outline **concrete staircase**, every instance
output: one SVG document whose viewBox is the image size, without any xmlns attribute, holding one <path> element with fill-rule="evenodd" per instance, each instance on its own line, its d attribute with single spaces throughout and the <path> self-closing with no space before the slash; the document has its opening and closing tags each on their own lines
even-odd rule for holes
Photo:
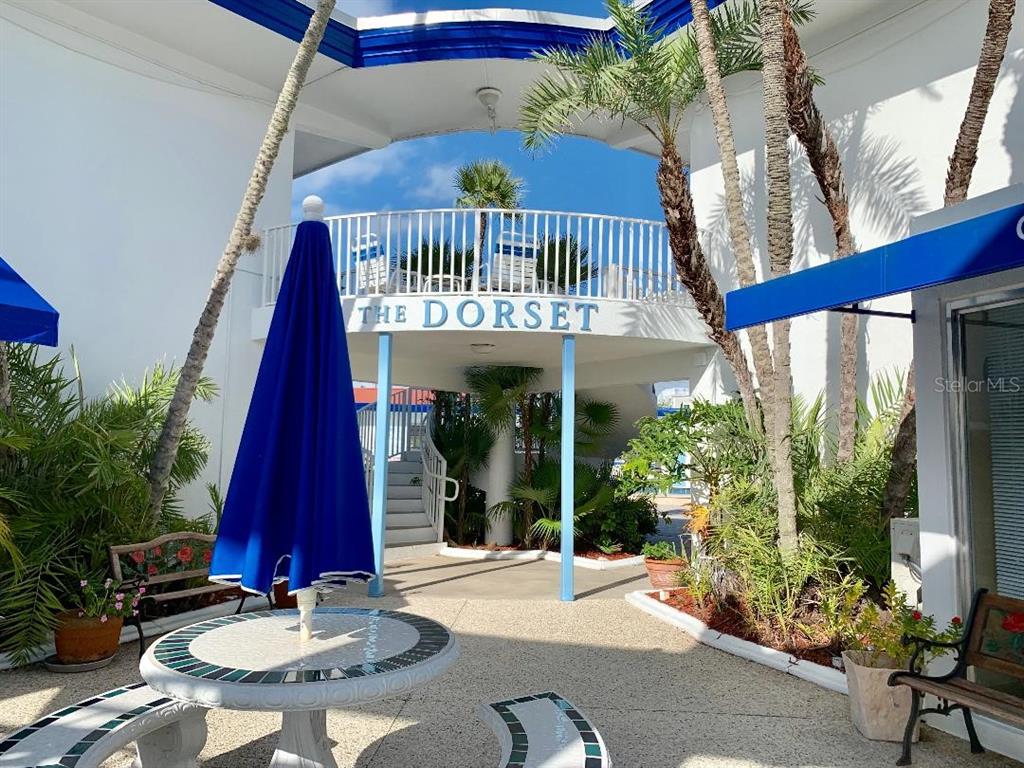
<svg viewBox="0 0 1024 768">
<path fill-rule="evenodd" d="M 423 544 L 431 544 L 436 542 L 437 536 L 425 512 L 422 497 L 422 480 L 423 468 L 422 457 L 419 451 L 409 451 L 401 454 L 397 460 L 391 460 L 388 465 L 387 507 L 385 541 L 385 547 L 390 548 Z"/>
</svg>

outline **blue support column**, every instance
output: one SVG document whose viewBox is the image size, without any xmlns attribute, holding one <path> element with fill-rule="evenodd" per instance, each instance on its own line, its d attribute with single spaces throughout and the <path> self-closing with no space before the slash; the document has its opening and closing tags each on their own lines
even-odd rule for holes
<svg viewBox="0 0 1024 768">
<path fill-rule="evenodd" d="M 573 525 L 574 521 L 574 484 L 575 390 L 575 356 L 576 340 L 574 335 L 564 335 L 562 342 L 561 428 L 561 497 L 560 501 L 561 523 L 560 551 L 561 557 L 561 601 L 574 601 L 573 565 L 574 549 Z"/>
<path fill-rule="evenodd" d="M 382 597 L 384 593 L 383 564 L 385 540 L 388 473 L 388 458 L 390 439 L 390 414 L 392 355 L 392 337 L 390 333 L 381 333 L 379 337 L 378 350 L 377 401 L 374 443 L 374 468 L 371 504 L 372 508 L 372 526 L 376 576 L 369 584 L 368 592 L 370 597 Z"/>
</svg>

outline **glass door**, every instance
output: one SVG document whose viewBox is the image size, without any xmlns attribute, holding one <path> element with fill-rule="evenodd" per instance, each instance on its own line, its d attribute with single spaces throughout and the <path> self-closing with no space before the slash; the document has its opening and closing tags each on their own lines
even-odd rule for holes
<svg viewBox="0 0 1024 768">
<path fill-rule="evenodd" d="M 958 312 L 954 317 L 959 333 L 959 381 L 955 383 L 962 394 L 963 460 L 961 466 L 966 474 L 963 527 L 969 538 L 968 550 L 971 580 L 975 589 L 983 587 L 1003 595 L 1024 599 L 1024 299 L 997 305 L 981 306 Z M 990 673 L 979 674 L 985 683 L 1021 693 L 1022 683 Z"/>
</svg>

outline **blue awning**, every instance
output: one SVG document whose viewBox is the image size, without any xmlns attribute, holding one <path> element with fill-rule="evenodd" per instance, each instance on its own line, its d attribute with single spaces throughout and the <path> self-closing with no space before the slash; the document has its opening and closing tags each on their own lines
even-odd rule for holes
<svg viewBox="0 0 1024 768">
<path fill-rule="evenodd" d="M 726 295 L 726 329 L 731 331 L 818 311 L 839 308 L 881 297 L 1024 266 L 1024 202 L 907 238 L 898 242 L 731 292 Z"/>
<path fill-rule="evenodd" d="M 0 256 L 0 340 L 57 346 L 58 312 L 13 269 L 4 259 Z"/>
</svg>

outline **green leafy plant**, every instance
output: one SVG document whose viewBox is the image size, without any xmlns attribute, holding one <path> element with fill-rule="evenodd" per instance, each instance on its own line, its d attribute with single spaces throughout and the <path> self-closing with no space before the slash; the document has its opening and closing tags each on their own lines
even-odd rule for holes
<svg viewBox="0 0 1024 768">
<path fill-rule="evenodd" d="M 4 448 L 4 459 L 0 464 L 0 515 L 7 519 L 17 556 L 0 552 L 0 651 L 11 653 L 16 661 L 25 661 L 35 647 L 46 642 L 56 622 L 56 614 L 71 602 L 70 584 L 101 575 L 107 567 L 107 545 L 150 539 L 183 518 L 177 491 L 200 476 L 210 448 L 205 436 L 188 424 L 171 472 L 169 491 L 163 503 L 161 520 L 154 524 L 149 519 L 147 472 L 178 376 L 177 370 L 159 364 L 143 375 L 137 387 L 119 382 L 104 396 L 89 400 L 83 396 L 77 371 L 68 375 L 59 356 L 41 360 L 36 347 L 12 344 L 8 348 L 11 377 L 12 404 L 9 411 L 0 411 L 0 443 Z M 200 380 L 197 396 L 208 401 L 216 395 L 216 386 L 206 378 Z"/>
<path fill-rule="evenodd" d="M 657 561 L 673 561 L 686 559 L 671 542 L 663 541 L 658 541 L 656 542 L 648 542 L 644 544 L 641 550 L 642 556 L 646 559 Z"/>
<path fill-rule="evenodd" d="M 712 567 L 705 561 L 698 560 L 692 562 L 689 567 L 680 572 L 678 576 L 679 586 L 684 587 L 698 607 L 705 607 L 710 604 L 714 596 L 714 581 Z"/>
<path fill-rule="evenodd" d="M 146 592 L 146 588 L 137 584 L 116 583 L 110 578 L 103 580 L 83 578 L 79 580 L 79 590 L 71 595 L 72 610 L 77 609 L 79 617 L 99 618 L 103 623 L 112 617 L 126 618 L 139 615 L 139 605 Z"/>
<path fill-rule="evenodd" d="M 933 616 L 926 615 L 907 604 L 905 595 L 897 590 L 893 582 L 888 582 L 883 591 L 884 606 L 870 601 L 865 603 L 858 617 L 851 623 L 846 640 L 849 648 L 863 651 L 867 666 L 876 666 L 886 668 L 908 668 L 914 648 L 907 640 L 910 636 L 937 642 L 950 643 L 959 640 L 962 632 L 962 620 L 955 616 L 947 627 L 940 630 Z M 949 648 L 929 648 L 917 658 L 919 669 L 929 661 L 947 654 Z"/>
</svg>

